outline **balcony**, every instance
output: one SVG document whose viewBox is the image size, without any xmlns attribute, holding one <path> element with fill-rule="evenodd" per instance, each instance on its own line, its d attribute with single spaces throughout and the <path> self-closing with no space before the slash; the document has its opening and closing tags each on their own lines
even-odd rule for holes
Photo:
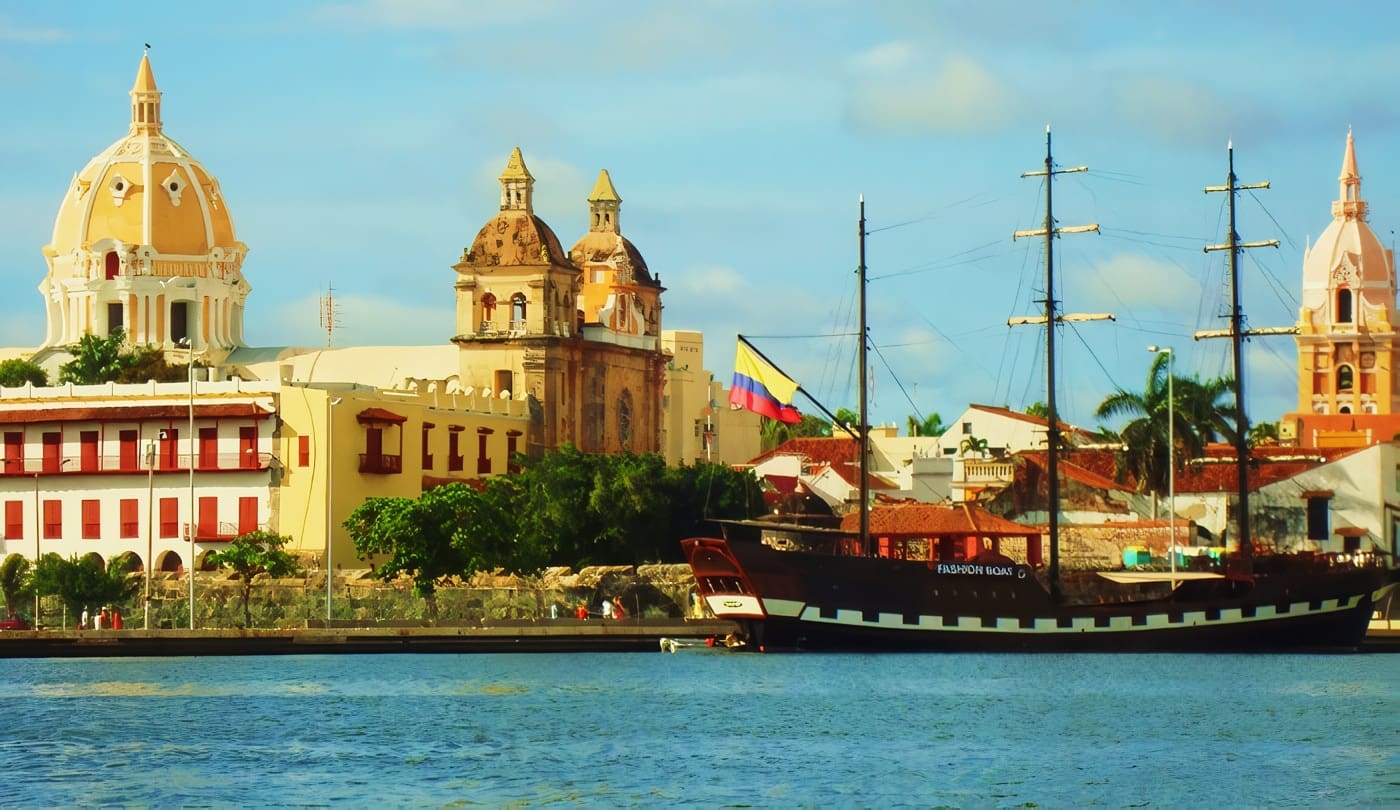
<svg viewBox="0 0 1400 810">
<path fill-rule="evenodd" d="M 147 469 L 144 454 L 133 462 L 129 457 L 124 461 L 121 455 L 103 455 L 85 460 L 78 456 L 68 456 L 61 459 L 5 459 L 0 475 L 21 476 L 32 476 L 36 474 L 68 475 L 100 473 L 146 473 Z M 267 470 L 277 461 L 271 453 L 195 453 L 195 471 Z M 191 456 L 187 453 L 166 455 L 157 451 L 153 459 L 155 472 L 188 472 Z"/>
<path fill-rule="evenodd" d="M 987 460 L 965 459 L 961 461 L 962 473 L 961 479 L 952 483 L 966 487 L 1007 487 L 1014 481 L 1014 465 L 1008 460 Z"/>
<path fill-rule="evenodd" d="M 402 457 L 398 455 L 374 454 L 359 454 L 359 472 L 377 474 L 402 474 Z"/>
</svg>

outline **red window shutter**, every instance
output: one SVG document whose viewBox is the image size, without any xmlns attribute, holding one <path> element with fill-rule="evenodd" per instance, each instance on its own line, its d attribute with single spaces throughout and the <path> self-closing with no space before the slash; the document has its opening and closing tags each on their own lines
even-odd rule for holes
<svg viewBox="0 0 1400 810">
<path fill-rule="evenodd" d="M 124 539 L 139 538 L 139 508 L 137 499 L 120 499 L 119 506 L 120 537 Z"/>
<path fill-rule="evenodd" d="M 238 531 L 240 535 L 256 531 L 258 527 L 258 497 L 239 497 L 239 520 Z"/>
<path fill-rule="evenodd" d="M 201 497 L 198 501 L 198 521 L 196 538 L 204 537 L 209 538 L 218 536 L 218 497 Z"/>
<path fill-rule="evenodd" d="M 179 525 L 179 506 L 177 497 L 161 498 L 159 506 L 160 534 L 161 538 L 174 538 L 180 536 Z"/>
<path fill-rule="evenodd" d="M 126 472 L 138 470 L 138 441 L 137 430 L 119 430 L 119 457 L 118 462 L 120 470 Z"/>
<path fill-rule="evenodd" d="M 304 467 L 310 466 L 310 435 L 300 435 L 298 438 L 298 462 L 299 466 Z"/>
<path fill-rule="evenodd" d="M 17 500 L 12 500 L 5 503 L 5 532 L 4 536 L 6 540 L 15 540 L 22 539 L 24 534 L 23 501 Z"/>
<path fill-rule="evenodd" d="M 82 539 L 101 539 L 101 501 L 96 499 L 84 499 L 81 504 L 82 520 Z"/>
<path fill-rule="evenodd" d="M 58 500 L 44 500 L 43 505 L 43 539 L 59 539 L 62 534 L 62 502 Z"/>
<path fill-rule="evenodd" d="M 99 431 L 80 431 L 80 451 L 79 468 L 84 472 L 99 470 Z"/>
</svg>

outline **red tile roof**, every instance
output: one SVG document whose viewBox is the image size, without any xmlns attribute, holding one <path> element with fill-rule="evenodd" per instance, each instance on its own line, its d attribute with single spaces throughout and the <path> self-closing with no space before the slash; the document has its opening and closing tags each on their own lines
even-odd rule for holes
<svg viewBox="0 0 1400 810">
<path fill-rule="evenodd" d="M 992 514 L 973 504 L 950 506 L 909 502 L 887 505 L 878 505 L 870 512 L 870 530 L 872 534 L 896 536 L 923 537 L 976 535 L 983 536 L 1024 536 L 1040 534 L 1035 528 L 1016 523 Z M 841 526 L 844 531 L 859 531 L 859 513 L 844 515 Z"/>
</svg>

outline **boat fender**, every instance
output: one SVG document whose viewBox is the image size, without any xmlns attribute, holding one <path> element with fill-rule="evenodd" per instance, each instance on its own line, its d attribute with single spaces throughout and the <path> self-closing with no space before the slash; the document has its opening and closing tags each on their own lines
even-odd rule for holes
<svg viewBox="0 0 1400 810">
<path fill-rule="evenodd" d="M 1026 568 L 1022 567 L 1018 569 L 1018 578 L 1023 579 L 1027 578 L 1027 573 Z"/>
</svg>

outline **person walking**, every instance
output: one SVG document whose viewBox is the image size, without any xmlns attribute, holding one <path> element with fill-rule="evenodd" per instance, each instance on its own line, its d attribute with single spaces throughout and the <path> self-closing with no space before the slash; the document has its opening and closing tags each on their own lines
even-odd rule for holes
<svg viewBox="0 0 1400 810">
<path fill-rule="evenodd" d="M 84 606 L 81 613 L 78 625 L 80 629 L 88 629 L 89 621 L 89 613 L 88 608 Z"/>
</svg>

